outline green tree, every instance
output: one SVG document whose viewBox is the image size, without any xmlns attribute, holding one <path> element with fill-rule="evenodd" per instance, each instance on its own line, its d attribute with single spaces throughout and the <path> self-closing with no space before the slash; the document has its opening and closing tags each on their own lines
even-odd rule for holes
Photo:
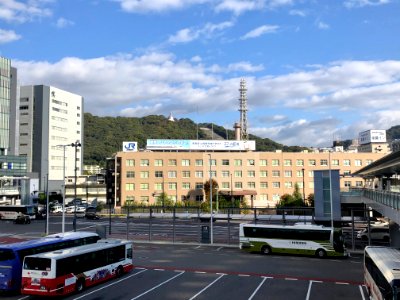
<svg viewBox="0 0 400 300">
<path fill-rule="evenodd" d="M 307 205 L 311 207 L 314 207 L 315 203 L 314 198 L 314 194 L 312 193 L 310 194 L 309 194 L 306 200 Z"/>
<path fill-rule="evenodd" d="M 172 206 L 174 205 L 173 200 L 169 197 L 167 193 L 163 192 L 164 193 L 159 194 L 156 199 L 156 205 L 165 207 Z"/>
<path fill-rule="evenodd" d="M 210 201 L 209 196 L 210 198 L 210 180 L 208 180 L 204 183 L 203 187 L 207 203 L 208 202 Z M 218 184 L 218 182 L 212 178 L 211 180 L 212 184 L 212 193 L 213 201 L 216 199 L 217 191 L 219 187 Z"/>
</svg>

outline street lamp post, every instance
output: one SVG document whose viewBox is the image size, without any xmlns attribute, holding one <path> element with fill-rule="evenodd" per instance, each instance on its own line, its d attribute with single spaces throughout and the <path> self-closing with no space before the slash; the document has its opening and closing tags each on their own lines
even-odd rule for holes
<svg viewBox="0 0 400 300">
<path fill-rule="evenodd" d="M 66 232 L 65 231 L 65 195 L 66 191 L 65 184 L 65 163 L 66 151 L 66 147 L 71 146 L 71 144 L 67 144 L 65 145 L 56 145 L 59 147 L 63 147 L 63 174 L 62 193 L 62 233 Z"/>
<path fill-rule="evenodd" d="M 213 217 L 212 200 L 212 179 L 211 164 L 212 160 L 211 159 L 211 154 L 208 154 L 209 158 L 209 162 L 210 176 L 210 194 L 209 192 L 210 196 L 210 244 L 213 244 Z"/>
<path fill-rule="evenodd" d="M 302 169 L 303 185 L 303 199 L 304 205 L 306 204 L 305 191 L 305 177 L 304 179 L 305 174 L 305 170 L 303 167 Z"/>
<path fill-rule="evenodd" d="M 73 225 L 73 229 L 75 233 L 76 231 L 76 214 L 77 190 L 77 155 L 78 147 L 81 147 L 81 143 L 78 141 L 75 142 L 70 145 L 75 148 L 75 162 L 74 175 L 75 179 L 74 186 L 74 212 Z"/>
</svg>

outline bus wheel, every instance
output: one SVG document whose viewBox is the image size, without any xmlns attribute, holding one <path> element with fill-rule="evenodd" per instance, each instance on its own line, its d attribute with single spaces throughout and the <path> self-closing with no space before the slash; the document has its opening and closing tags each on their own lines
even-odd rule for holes
<svg viewBox="0 0 400 300">
<path fill-rule="evenodd" d="M 261 248 L 261 253 L 267 255 L 271 254 L 272 252 L 270 247 L 266 245 Z"/>
<path fill-rule="evenodd" d="M 116 271 L 116 277 L 121 277 L 123 274 L 123 270 L 122 266 L 119 266 Z"/>
<path fill-rule="evenodd" d="M 327 254 L 326 254 L 325 250 L 321 249 L 317 249 L 315 255 L 320 258 L 322 258 L 326 257 Z"/>
<path fill-rule="evenodd" d="M 76 283 L 76 290 L 77 292 L 81 292 L 84 288 L 84 279 L 80 278 Z"/>
</svg>

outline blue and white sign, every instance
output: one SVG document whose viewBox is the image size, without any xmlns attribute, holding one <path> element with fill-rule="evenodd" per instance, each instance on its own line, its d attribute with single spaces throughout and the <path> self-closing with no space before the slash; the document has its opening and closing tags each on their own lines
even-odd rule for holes
<svg viewBox="0 0 400 300">
<path fill-rule="evenodd" d="M 205 150 L 236 151 L 255 151 L 255 141 L 247 141 L 225 140 L 179 140 L 169 139 L 171 140 L 163 139 L 148 139 L 146 149 L 151 150 Z"/>
<path fill-rule="evenodd" d="M 123 152 L 137 152 L 137 142 L 123 142 Z"/>
</svg>

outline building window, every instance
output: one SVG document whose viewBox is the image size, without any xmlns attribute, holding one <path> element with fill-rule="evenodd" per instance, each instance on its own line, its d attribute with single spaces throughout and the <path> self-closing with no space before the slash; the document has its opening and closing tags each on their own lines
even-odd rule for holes
<svg viewBox="0 0 400 300">
<path fill-rule="evenodd" d="M 203 166 L 203 160 L 201 159 L 196 159 L 195 162 L 195 166 Z"/>
<path fill-rule="evenodd" d="M 181 164 L 183 166 L 190 166 L 190 160 L 188 159 L 182 159 Z"/>
<path fill-rule="evenodd" d="M 344 186 L 347 187 L 351 187 L 351 181 L 344 181 Z"/>
<path fill-rule="evenodd" d="M 202 202 L 204 198 L 203 195 L 196 195 L 195 199 L 197 200 L 195 201 Z"/>
<path fill-rule="evenodd" d="M 248 182 L 247 184 L 247 188 L 255 189 L 256 186 L 255 182 Z"/>
<path fill-rule="evenodd" d="M 177 183 L 175 182 L 169 182 L 168 185 L 168 189 L 171 190 L 176 190 L 177 188 Z"/>
<path fill-rule="evenodd" d="M 147 183 L 140 183 L 140 190 L 148 190 L 149 188 L 149 184 Z"/>
<path fill-rule="evenodd" d="M 147 203 L 148 205 L 149 201 L 149 196 L 141 196 L 140 199 L 141 203 Z"/>
<path fill-rule="evenodd" d="M 175 159 L 169 159 L 168 162 L 168 166 L 177 166 L 177 160 Z"/>
<path fill-rule="evenodd" d="M 261 159 L 259 163 L 260 163 L 260 166 L 267 166 L 267 160 L 265 159 Z"/>
<path fill-rule="evenodd" d="M 332 167 L 333 166 L 339 166 L 339 160 L 338 159 L 335 159 L 331 160 Z"/>
<path fill-rule="evenodd" d="M 272 184 L 273 188 L 280 188 L 280 182 L 273 182 Z"/>
<path fill-rule="evenodd" d="M 268 171 L 266 170 L 261 170 L 260 173 L 260 177 L 267 177 L 268 175 Z"/>
<path fill-rule="evenodd" d="M 135 176 L 135 172 L 133 171 L 127 171 L 126 174 L 126 178 L 134 178 Z"/>
<path fill-rule="evenodd" d="M 260 188 L 266 189 L 267 187 L 268 189 L 268 182 L 260 182 Z"/>
<path fill-rule="evenodd" d="M 141 171 L 140 174 L 140 178 L 149 178 L 149 172 L 147 171 Z"/>
<path fill-rule="evenodd" d="M 242 182 L 235 182 L 235 188 L 238 189 L 242 189 Z"/>
<path fill-rule="evenodd" d="M 293 187 L 292 182 L 288 181 L 290 182 L 285 182 L 285 188 L 292 188 Z"/>
<path fill-rule="evenodd" d="M 360 167 L 358 166 L 362 166 L 362 160 L 358 159 L 357 158 L 354 162 L 354 165 Z"/>
<path fill-rule="evenodd" d="M 278 170 L 273 170 L 272 173 L 272 177 L 280 177 L 280 171 Z"/>
<path fill-rule="evenodd" d="M 195 184 L 195 188 L 198 189 L 203 189 L 203 183 L 201 182 L 196 182 Z"/>
<path fill-rule="evenodd" d="M 229 166 L 229 159 L 223 159 L 222 161 L 222 165 L 225 166 Z"/>
<path fill-rule="evenodd" d="M 296 172 L 296 176 L 299 177 L 303 177 L 303 172 L 305 171 L 301 170 L 297 170 Z"/>
<path fill-rule="evenodd" d="M 351 165 L 350 160 L 346 159 L 343 161 L 343 165 L 346 166 L 350 166 Z"/>
<path fill-rule="evenodd" d="M 222 177 L 224 177 L 225 178 L 230 176 L 230 172 L 225 170 L 226 171 L 222 171 Z"/>
<path fill-rule="evenodd" d="M 125 190 L 128 191 L 134 191 L 135 189 L 135 184 L 133 183 L 126 183 L 125 186 Z"/>
<path fill-rule="evenodd" d="M 217 171 L 213 171 L 212 169 L 211 174 L 212 177 L 217 177 Z"/>
<path fill-rule="evenodd" d="M 238 178 L 242 177 L 242 171 L 237 170 L 235 171 L 234 172 L 234 177 Z"/>
<path fill-rule="evenodd" d="M 284 166 L 291 166 L 292 165 L 292 161 L 289 159 L 285 159 L 284 162 Z"/>
<path fill-rule="evenodd" d="M 302 189 L 303 187 L 303 182 L 297 182 L 298 187 Z"/>
<path fill-rule="evenodd" d="M 126 199 L 126 205 L 130 206 L 134 204 L 135 198 L 134 196 L 127 196 Z"/>
<path fill-rule="evenodd" d="M 190 178 L 190 171 L 182 171 L 182 177 L 185 178 Z"/>
<path fill-rule="evenodd" d="M 279 165 L 279 160 L 277 159 L 272 159 L 272 166 L 279 166 L 280 164 Z"/>
<path fill-rule="evenodd" d="M 217 163 L 216 159 L 212 159 L 208 162 L 211 163 L 211 166 L 216 166 L 217 164 Z"/>
<path fill-rule="evenodd" d="M 250 169 L 247 173 L 247 176 L 250 177 L 255 177 L 255 171 L 251 170 Z"/>
<path fill-rule="evenodd" d="M 363 182 L 361 181 L 356 181 L 356 187 L 360 188 L 363 187 Z"/>
<path fill-rule="evenodd" d="M 176 178 L 177 176 L 177 172 L 175 171 L 168 171 L 168 178 Z"/>
<path fill-rule="evenodd" d="M 155 183 L 154 185 L 154 189 L 157 191 L 162 191 L 163 189 L 163 183 L 159 182 L 161 183 Z"/>
<path fill-rule="evenodd" d="M 235 159 L 234 162 L 234 166 L 242 166 L 242 160 L 240 159 Z"/>
<path fill-rule="evenodd" d="M 292 177 L 292 171 L 290 170 L 285 170 L 284 173 L 284 177 Z"/>
<path fill-rule="evenodd" d="M 365 165 L 368 165 L 372 163 L 374 161 L 370 159 L 367 159 L 365 163 Z"/>
<path fill-rule="evenodd" d="M 222 189 L 229 189 L 230 187 L 230 183 L 228 182 L 222 182 Z"/>
<path fill-rule="evenodd" d="M 190 182 L 183 182 L 182 185 L 182 189 L 186 190 L 190 190 Z"/>
<path fill-rule="evenodd" d="M 321 159 L 320 161 L 320 165 L 323 166 L 328 166 L 328 160 L 324 159 Z"/>
<path fill-rule="evenodd" d="M 349 170 L 344 170 L 343 173 L 344 176 L 351 176 L 351 171 Z"/>
<path fill-rule="evenodd" d="M 316 160 L 315 159 L 311 159 L 307 162 L 309 162 L 309 166 L 316 166 Z"/>
<path fill-rule="evenodd" d="M 247 165 L 250 166 L 255 166 L 255 160 L 253 159 L 248 159 L 247 161 Z"/>
<path fill-rule="evenodd" d="M 302 159 L 297 159 L 296 162 L 296 166 L 304 166 L 304 160 Z"/>
<path fill-rule="evenodd" d="M 149 166 L 149 160 L 147 159 L 141 159 L 140 162 L 140 166 Z"/>
<path fill-rule="evenodd" d="M 312 170 L 310 171 L 308 171 L 308 177 L 313 178 L 314 176 L 314 171 Z"/>
<path fill-rule="evenodd" d="M 156 159 L 154 162 L 154 166 L 163 166 L 163 160 L 161 159 Z"/>
<path fill-rule="evenodd" d="M 162 178 L 163 176 L 163 171 L 155 171 L 155 177 L 158 178 Z"/>
<path fill-rule="evenodd" d="M 195 177 L 198 178 L 203 178 L 203 171 L 196 171 L 195 173 Z"/>
</svg>

